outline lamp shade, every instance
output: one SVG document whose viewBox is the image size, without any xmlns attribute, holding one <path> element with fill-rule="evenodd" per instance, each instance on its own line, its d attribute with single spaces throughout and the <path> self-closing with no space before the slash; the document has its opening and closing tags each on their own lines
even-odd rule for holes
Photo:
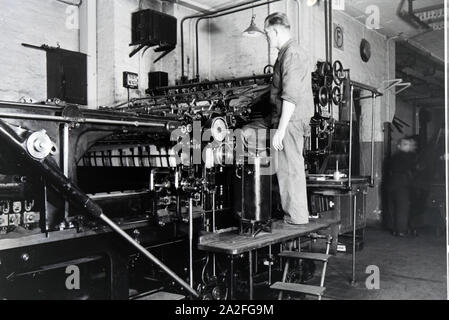
<svg viewBox="0 0 449 320">
<path fill-rule="evenodd" d="M 256 16 L 254 15 L 253 14 L 250 25 L 243 33 L 246 36 L 250 36 L 254 37 L 259 36 L 264 34 L 264 32 L 256 26 L 255 20 Z"/>
</svg>

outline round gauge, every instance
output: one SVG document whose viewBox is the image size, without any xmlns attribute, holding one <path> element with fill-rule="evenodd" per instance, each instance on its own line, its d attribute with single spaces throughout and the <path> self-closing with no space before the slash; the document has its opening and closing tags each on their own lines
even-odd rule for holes
<svg viewBox="0 0 449 320">
<path fill-rule="evenodd" d="M 211 129 L 212 137 L 218 142 L 223 142 L 228 134 L 228 128 L 225 119 L 221 118 L 216 118 L 212 120 Z"/>
</svg>

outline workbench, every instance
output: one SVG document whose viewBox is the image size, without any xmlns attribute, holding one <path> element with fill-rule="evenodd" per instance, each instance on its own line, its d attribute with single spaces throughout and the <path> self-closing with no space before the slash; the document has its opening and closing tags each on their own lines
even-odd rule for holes
<svg viewBox="0 0 449 320">
<path fill-rule="evenodd" d="M 311 220 L 309 224 L 305 225 L 291 225 L 287 224 L 282 221 L 277 221 L 273 222 L 273 228 L 272 233 L 261 233 L 255 237 L 250 237 L 238 234 L 238 231 L 232 231 L 221 233 L 206 234 L 200 237 L 198 247 L 199 250 L 215 254 L 224 254 L 228 256 L 230 261 L 230 299 L 233 300 L 235 295 L 234 272 L 234 259 L 238 256 L 248 254 L 249 270 L 249 299 L 253 300 L 254 289 L 253 272 L 253 252 L 263 248 L 269 248 L 269 254 L 271 257 L 271 249 L 273 245 L 286 243 L 291 241 L 298 240 L 302 237 L 323 230 L 328 229 L 339 224 L 339 220 L 331 220 L 319 219 L 317 220 Z M 271 284 L 271 263 L 269 266 L 269 284 Z"/>
<path fill-rule="evenodd" d="M 363 243 L 366 225 L 366 207 L 368 188 L 370 186 L 369 177 L 352 177 L 350 181 L 348 178 L 336 180 L 328 176 L 311 175 L 307 177 L 307 185 L 309 197 L 317 196 L 324 198 L 325 202 L 334 204 L 328 207 L 328 211 L 322 211 L 324 208 L 313 208 L 313 198 L 311 202 L 312 211 L 319 211 L 319 217 L 329 217 L 340 221 L 338 228 L 338 236 L 352 232 L 352 275 L 351 284 L 356 285 L 356 244 L 358 237 Z M 332 253 L 336 253 L 337 249 L 334 243 L 331 250 Z M 360 233 L 360 237 L 356 235 Z"/>
</svg>

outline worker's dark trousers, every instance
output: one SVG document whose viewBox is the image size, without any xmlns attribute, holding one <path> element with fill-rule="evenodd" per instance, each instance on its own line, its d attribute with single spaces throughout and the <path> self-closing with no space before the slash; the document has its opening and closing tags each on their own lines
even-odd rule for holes
<svg viewBox="0 0 449 320">
<path fill-rule="evenodd" d="M 388 225 L 391 230 L 398 233 L 407 234 L 409 226 L 410 208 L 410 189 L 405 187 L 398 187 L 393 189 L 389 190 L 388 195 L 388 201 L 389 221 Z"/>
</svg>

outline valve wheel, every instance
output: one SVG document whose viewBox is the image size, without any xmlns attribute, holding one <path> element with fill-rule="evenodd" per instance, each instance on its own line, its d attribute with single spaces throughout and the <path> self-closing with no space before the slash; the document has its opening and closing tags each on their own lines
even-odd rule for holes
<svg viewBox="0 0 449 320">
<path fill-rule="evenodd" d="M 322 107 L 324 107 L 328 105 L 329 99 L 329 90 L 327 89 L 328 88 L 324 86 L 320 88 L 319 93 L 319 102 Z"/>
<path fill-rule="evenodd" d="M 332 101 L 335 103 L 333 104 L 339 105 L 342 101 L 342 96 L 341 89 L 338 87 L 334 87 L 334 89 L 332 91 Z"/>
<path fill-rule="evenodd" d="M 333 69 L 334 81 L 336 85 L 340 85 L 345 78 L 343 64 L 338 60 L 334 62 Z"/>
</svg>

